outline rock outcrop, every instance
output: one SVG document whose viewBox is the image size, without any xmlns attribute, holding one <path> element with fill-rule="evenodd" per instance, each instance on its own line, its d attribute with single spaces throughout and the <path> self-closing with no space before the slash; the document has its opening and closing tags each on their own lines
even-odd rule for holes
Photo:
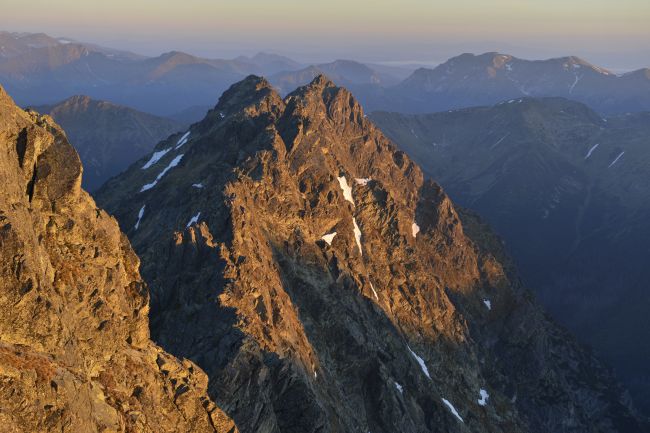
<svg viewBox="0 0 650 433">
<path fill-rule="evenodd" d="M 209 394 L 243 432 L 603 432 L 638 432 L 646 429 L 627 406 L 624 394 L 605 367 L 548 318 L 519 281 L 498 240 L 476 216 L 457 209 L 437 183 L 424 180 L 421 170 L 374 127 L 350 93 L 321 76 L 282 99 L 264 79 L 252 76 L 228 89 L 202 122 L 156 146 L 155 152 L 106 184 L 97 194 L 97 201 L 117 217 L 142 260 L 142 273 L 151 288 L 151 338 L 174 355 L 190 359 L 209 374 Z"/>
<path fill-rule="evenodd" d="M 180 361 L 150 342 L 148 323 L 148 291 L 138 272 L 139 260 L 115 220 L 104 212 L 81 187 L 82 167 L 79 158 L 62 131 L 50 117 L 20 110 L 0 87 L 0 311 L 0 432 L 233 432 L 235 426 L 206 395 L 207 376 L 189 360 Z"/>
</svg>

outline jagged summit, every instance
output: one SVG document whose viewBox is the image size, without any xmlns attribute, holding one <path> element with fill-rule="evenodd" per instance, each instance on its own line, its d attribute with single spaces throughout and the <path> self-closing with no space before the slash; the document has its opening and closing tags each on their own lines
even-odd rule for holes
<svg viewBox="0 0 650 433">
<path fill-rule="evenodd" d="M 334 83 L 326 75 L 321 73 L 314 78 L 311 83 L 306 86 L 303 86 L 292 93 L 300 92 L 300 89 L 310 88 L 311 89 L 322 89 L 328 87 L 336 87 Z"/>
<path fill-rule="evenodd" d="M 215 109 L 220 109 L 233 112 L 244 109 L 244 108 L 258 103 L 266 99 L 274 101 L 281 101 L 281 98 L 266 79 L 262 77 L 254 75 L 249 75 L 248 77 L 234 84 L 227 90 L 223 94 L 220 98 L 218 103 Z"/>
<path fill-rule="evenodd" d="M 333 118 L 347 110 L 359 114 L 362 110 L 361 106 L 347 89 L 335 85 L 333 81 L 324 74 L 319 74 L 307 85 L 301 86 L 288 94 L 284 100 L 287 105 L 294 105 L 298 100 L 304 109 L 326 107 L 327 115 Z M 355 123 L 363 122 L 362 116 L 346 120 Z M 348 107 L 344 107 L 340 104 L 348 103 Z"/>
<path fill-rule="evenodd" d="M 321 75 L 282 100 L 261 77 L 250 77 L 231 87 L 203 121 L 159 144 L 155 151 L 106 184 L 96 196 L 119 220 L 142 260 L 141 270 L 151 289 L 152 338 L 175 355 L 194 360 L 210 377 L 209 393 L 243 431 L 307 433 L 324 432 L 553 432 L 633 431 L 638 425 L 609 372 L 547 318 L 521 286 L 498 241 L 477 218 L 455 207 L 440 186 L 423 179 L 422 171 L 367 120 L 353 96 Z"/>
</svg>

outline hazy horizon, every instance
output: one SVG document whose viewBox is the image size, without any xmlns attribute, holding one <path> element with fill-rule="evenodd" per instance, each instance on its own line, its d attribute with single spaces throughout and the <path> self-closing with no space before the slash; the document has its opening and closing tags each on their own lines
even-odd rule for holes
<svg viewBox="0 0 650 433">
<path fill-rule="evenodd" d="M 42 0 L 33 1 L 28 4 L 14 0 L 4 0 L 7 7 L 0 21 L 0 29 L 15 32 L 43 32 L 55 37 L 65 37 L 152 56 L 176 49 L 203 57 L 228 58 L 260 52 L 274 52 L 305 63 L 318 63 L 344 58 L 368 62 L 410 62 L 434 65 L 463 52 L 481 53 L 495 51 L 530 59 L 575 55 L 618 72 L 650 66 L 650 25 L 650 2 L 639 0 L 625 0 L 615 4 L 601 0 L 576 0 L 571 5 L 555 0 L 541 4 L 527 0 L 498 0 L 487 6 L 478 0 L 458 0 L 452 5 L 436 5 L 417 0 L 406 0 L 397 9 L 386 1 L 347 3 L 335 0 L 324 6 L 289 0 L 281 0 L 271 4 L 256 0 L 240 4 L 220 2 L 205 4 L 199 0 L 188 0 L 181 5 L 175 2 L 146 0 L 133 4 L 120 0 L 107 4 L 91 2 L 80 4 L 70 0 L 62 0 L 55 4 Z M 196 9 L 206 12 L 197 15 Z"/>
</svg>

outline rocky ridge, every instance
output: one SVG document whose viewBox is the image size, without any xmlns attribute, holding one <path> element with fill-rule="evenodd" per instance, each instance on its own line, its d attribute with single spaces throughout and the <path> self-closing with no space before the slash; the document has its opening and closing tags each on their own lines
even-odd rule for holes
<svg viewBox="0 0 650 433">
<path fill-rule="evenodd" d="M 499 241 L 476 216 L 456 208 L 438 184 L 424 180 L 421 170 L 374 127 L 350 93 L 321 76 L 282 99 L 263 78 L 251 76 L 228 89 L 202 122 L 160 144 L 148 155 L 98 191 L 96 200 L 117 217 L 142 260 L 142 274 L 151 287 L 151 326 L 153 339 L 176 356 L 189 358 L 205 370 L 210 379 L 208 392 L 243 432 L 639 432 L 646 428 L 628 407 L 625 395 L 604 366 L 549 319 L 522 286 Z"/>
</svg>

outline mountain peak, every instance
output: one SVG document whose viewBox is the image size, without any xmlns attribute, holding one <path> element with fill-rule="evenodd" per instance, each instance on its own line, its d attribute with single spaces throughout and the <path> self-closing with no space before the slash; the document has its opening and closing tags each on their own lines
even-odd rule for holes
<svg viewBox="0 0 650 433">
<path fill-rule="evenodd" d="M 142 272 L 152 286 L 152 335 L 175 355 L 196 361 L 209 374 L 211 391 L 230 408 L 242 431 L 256 431 L 260 425 L 290 420 L 286 432 L 349 431 L 426 431 L 433 421 L 445 426 L 444 431 L 544 432 L 563 431 L 556 421 L 598 403 L 604 408 L 597 420 L 570 419 L 593 432 L 627 409 L 618 405 L 618 390 L 595 361 L 591 361 L 569 337 L 550 338 L 561 334 L 497 260 L 503 252 L 487 251 L 488 233 L 472 238 L 473 229 L 438 185 L 423 180 L 422 170 L 363 117 L 360 106 L 349 92 L 320 75 L 282 100 L 262 77 L 250 76 L 230 88 L 210 115 L 221 120 L 199 125 L 158 145 L 158 151 L 105 184 L 96 197 L 120 220 L 143 259 Z M 595 385 L 565 385 L 578 383 L 575 371 L 565 367 L 571 359 L 586 359 Z M 494 407 L 513 407 L 504 413 L 485 412 L 475 403 L 479 389 L 489 389 Z M 560 403 L 538 406 L 546 391 L 537 385 L 551 380 Z M 447 408 L 452 400 L 465 420 L 462 426 Z M 562 360 L 549 359 L 548 352 L 563 354 Z M 404 397 L 413 395 L 413 405 L 403 405 Z M 511 367 L 511 359 L 524 360 L 515 368 Z M 602 389 L 612 389 L 611 394 L 601 399 Z M 405 418 L 415 427 L 402 429 Z M 532 342 L 523 349 L 520 341 Z"/>
<path fill-rule="evenodd" d="M 278 54 L 263 52 L 259 52 L 250 58 L 255 61 L 276 61 L 280 60 L 283 61 L 292 62 L 294 61 L 289 58 Z"/>
<path fill-rule="evenodd" d="M 160 55 L 159 58 L 163 59 L 182 58 L 193 58 L 195 57 L 190 54 L 186 53 L 182 51 L 174 50 L 167 52 Z"/>
<path fill-rule="evenodd" d="M 300 101 L 298 105 L 304 110 L 312 112 L 319 109 L 318 107 L 324 107 L 327 117 L 336 122 L 342 125 L 347 124 L 351 121 L 358 124 L 362 122 L 363 114 L 363 110 L 361 106 L 351 93 L 347 89 L 343 87 L 336 86 L 334 82 L 325 75 L 321 73 L 314 78 L 309 84 L 300 87 L 288 95 L 285 99 L 287 106 L 291 106 L 293 101 Z"/>
<path fill-rule="evenodd" d="M 330 87 L 336 87 L 332 80 L 326 76 L 327 75 L 321 73 L 314 78 L 308 86 L 309 87 L 322 89 Z"/>
<path fill-rule="evenodd" d="M 6 92 L 2 86 L 0 84 L 0 104 L 4 105 L 8 105 L 9 104 L 14 105 L 14 102 L 10 95 Z"/>
<path fill-rule="evenodd" d="M 347 93 L 347 90 L 336 86 L 333 81 L 321 72 L 317 72 L 319 73 L 307 84 L 299 87 L 289 94 L 286 98 L 287 101 L 296 96 L 304 96 L 310 94 L 315 94 L 323 91 L 326 89 L 334 88 L 339 90 L 344 89 Z"/>
<path fill-rule="evenodd" d="M 495 51 L 485 52 L 480 54 L 468 53 L 464 53 L 450 58 L 442 64 L 450 63 L 463 62 L 461 63 L 470 62 L 490 62 L 496 59 L 503 59 L 507 58 L 510 59 L 514 57 L 512 55 L 500 53 Z"/>
<path fill-rule="evenodd" d="M 85 107 L 91 104 L 94 100 L 90 96 L 84 95 L 73 95 L 57 105 L 77 106 L 81 106 Z"/>
<path fill-rule="evenodd" d="M 219 117 L 225 112 L 234 112 L 245 109 L 252 106 L 259 106 L 265 102 L 268 110 L 274 111 L 283 105 L 282 99 L 272 86 L 265 78 L 255 75 L 250 75 L 242 80 L 234 84 L 227 90 L 221 96 L 215 110 L 219 111 Z"/>
</svg>

